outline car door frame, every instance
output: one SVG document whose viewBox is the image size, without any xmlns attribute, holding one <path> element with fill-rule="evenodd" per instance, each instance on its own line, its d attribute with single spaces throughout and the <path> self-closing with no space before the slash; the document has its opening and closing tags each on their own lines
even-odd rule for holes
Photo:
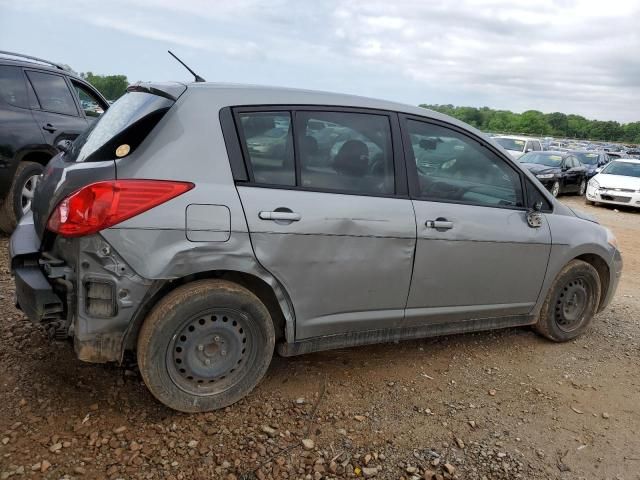
<svg viewBox="0 0 640 480">
<path fill-rule="evenodd" d="M 40 106 L 37 110 L 51 114 L 62 115 L 69 117 L 75 117 L 85 119 L 84 115 L 78 102 L 77 95 L 74 94 L 72 87 L 67 77 L 64 73 L 60 73 L 48 70 L 44 70 L 28 67 L 23 68 L 27 83 L 29 82 Z M 76 115 L 72 114 L 50 111 L 43 108 L 38 93 L 31 80 L 28 74 L 29 72 L 33 72 L 42 74 L 46 74 L 54 76 L 62 77 L 66 85 L 73 100 L 76 111 Z"/>
<path fill-rule="evenodd" d="M 260 104 L 258 105 L 245 105 L 225 107 L 220 112 L 220 118 L 223 131 L 233 129 L 236 133 L 238 145 L 231 148 L 230 159 L 235 183 L 242 182 L 244 186 L 285 189 L 354 195 L 360 195 L 356 192 L 300 186 L 300 167 L 298 162 L 294 162 L 296 178 L 296 186 L 261 184 L 255 183 L 251 166 L 248 162 L 249 154 L 246 148 L 246 143 L 242 129 L 238 127 L 240 123 L 239 114 L 251 112 L 290 112 L 293 141 L 293 154 L 295 158 L 300 149 L 297 136 L 295 135 L 296 123 L 296 112 L 305 111 L 351 113 L 370 114 L 388 116 L 391 132 L 391 138 L 393 149 L 395 194 L 367 195 L 370 196 L 409 199 L 409 192 L 401 129 L 397 112 L 386 110 L 368 108 L 312 104 Z M 229 149 L 229 144 L 235 140 L 231 135 L 225 133 L 225 141 Z"/>
<path fill-rule="evenodd" d="M 248 187 L 351 196 L 410 201 L 402 136 L 397 112 L 388 110 L 346 106 L 311 104 L 282 104 L 243 105 L 224 107 L 219 112 L 220 122 L 229 158 L 231 169 L 236 187 Z M 395 191 L 393 194 L 379 194 L 301 186 L 300 182 L 301 174 L 298 153 L 300 149 L 299 141 L 300 135 L 296 134 L 297 112 L 322 112 L 379 115 L 386 117 L 389 121 L 393 158 L 393 167 Z M 243 130 L 240 126 L 240 113 L 285 112 L 290 113 L 291 119 L 294 155 L 294 165 L 296 173 L 296 185 L 263 184 L 255 182 Z M 391 338 L 397 328 L 392 327 L 390 323 L 399 324 L 404 316 L 406 301 L 410 289 L 416 238 L 415 229 L 415 216 L 412 206 L 408 205 L 410 210 L 411 248 L 411 259 L 408 271 L 407 288 L 398 311 L 400 316 L 394 320 L 373 314 L 371 320 L 380 320 L 380 324 L 366 330 L 353 330 L 349 332 L 340 332 L 330 335 L 332 342 L 345 342 L 344 346 L 371 343 L 377 343 L 371 333 L 377 331 L 386 338 Z M 294 314 L 294 326 L 293 337 L 308 348 L 312 345 L 319 345 L 318 340 L 325 337 L 300 338 L 298 326 L 300 320 L 294 306 L 294 302 L 289 297 L 288 302 Z M 274 273 L 270 272 L 279 283 L 284 292 L 288 291 Z"/>
<path fill-rule="evenodd" d="M 413 201 L 448 204 L 472 207 L 489 207 L 485 204 L 466 201 L 427 199 L 421 197 L 419 188 L 417 167 L 411 159 L 414 158 L 411 141 L 406 126 L 409 120 L 430 124 L 451 130 L 469 138 L 485 148 L 492 154 L 504 162 L 517 173 L 520 183 L 522 198 L 522 206 L 500 206 L 495 208 L 525 213 L 532 211 L 535 207 L 532 203 L 536 189 L 541 197 L 546 199 L 546 195 L 541 192 L 518 165 L 516 160 L 505 155 L 479 135 L 473 132 L 451 123 L 438 119 L 411 114 L 401 113 L 399 117 L 403 138 L 403 146 L 405 150 L 405 158 L 410 196 Z M 497 322 L 503 321 L 514 325 L 524 325 L 532 322 L 530 314 L 525 312 L 502 317 L 494 317 L 503 319 Z M 496 322 L 490 313 L 487 318 L 476 320 L 480 325 L 487 324 L 489 329 Z M 420 228 L 424 219 L 419 218 L 416 210 L 417 237 L 416 250 L 421 240 Z M 462 315 L 453 314 L 456 320 L 448 320 L 455 324 L 462 320 L 463 325 L 471 321 Z M 531 308 L 534 308 L 539 300 L 546 273 L 544 273 L 536 299 Z M 553 204 L 545 200 L 551 208 L 543 208 L 542 213 L 553 213 Z M 543 228 L 550 228 L 543 216 Z M 548 247 L 550 252 L 552 241 L 549 233 Z M 550 258 L 546 257 L 545 272 Z M 409 317 L 409 303 L 406 310 Z M 417 268 L 414 262 L 414 274 Z M 442 309 L 443 316 L 446 311 Z M 417 253 L 415 257 L 417 262 Z"/>
<path fill-rule="evenodd" d="M 399 119 L 403 142 L 404 154 L 409 190 L 409 194 L 413 200 L 417 200 L 418 190 L 417 168 L 410 160 L 413 156 L 412 147 L 405 128 L 405 124 L 407 120 L 413 120 L 426 123 L 430 123 L 441 127 L 450 129 L 460 134 L 468 137 L 477 142 L 511 166 L 517 173 L 520 179 L 524 205 L 523 207 L 511 207 L 505 206 L 499 207 L 516 210 L 527 211 L 535 206 L 529 204 L 531 196 L 529 190 L 533 189 L 541 192 L 526 176 L 514 158 L 509 155 L 506 155 L 481 136 L 454 124 L 438 119 L 413 114 L 399 113 Z M 449 199 L 446 203 L 457 203 L 474 206 L 487 206 L 480 204 L 475 204 L 468 202 L 457 202 Z M 553 209 L 544 211 L 546 213 L 553 213 Z M 439 200 L 429 200 L 435 202 Z"/>
</svg>

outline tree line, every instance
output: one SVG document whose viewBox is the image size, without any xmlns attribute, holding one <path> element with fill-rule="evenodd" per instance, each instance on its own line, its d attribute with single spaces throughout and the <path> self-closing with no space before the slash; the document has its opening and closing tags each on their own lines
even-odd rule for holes
<svg viewBox="0 0 640 480">
<path fill-rule="evenodd" d="M 419 106 L 446 114 L 465 122 L 483 131 L 497 133 L 514 133 L 542 136 L 547 136 L 631 143 L 640 143 L 640 122 L 633 122 L 624 124 L 614 121 L 608 121 L 590 120 L 582 116 L 557 112 L 545 113 L 535 110 L 529 110 L 519 114 L 506 110 L 496 110 L 486 107 L 479 108 L 448 105 L 432 105 L 423 104 Z"/>
<path fill-rule="evenodd" d="M 100 75 L 89 72 L 84 73 L 80 73 L 80 77 L 95 87 L 107 100 L 114 101 L 124 94 L 129 83 L 127 77 L 124 75 Z"/>
</svg>

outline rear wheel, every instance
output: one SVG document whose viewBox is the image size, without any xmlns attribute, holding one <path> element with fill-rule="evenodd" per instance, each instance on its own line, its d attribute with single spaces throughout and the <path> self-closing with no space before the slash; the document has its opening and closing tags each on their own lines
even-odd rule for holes
<svg viewBox="0 0 640 480">
<path fill-rule="evenodd" d="M 22 216 L 31 210 L 32 202 L 36 187 L 40 176 L 43 171 L 43 167 L 39 163 L 28 161 L 24 161 L 19 164 L 14 176 L 11 187 L 0 209 L 0 229 L 8 234 L 12 232 Z"/>
<path fill-rule="evenodd" d="M 266 372 L 272 357 L 275 341 L 275 332 L 269 312 L 262 302 L 250 291 L 234 283 L 222 280 L 201 280 L 180 287 L 170 293 L 157 304 L 145 320 L 139 335 L 137 357 L 141 374 L 151 393 L 161 402 L 173 409 L 185 412 L 203 412 L 226 407 L 247 395 L 258 383 Z"/>
<path fill-rule="evenodd" d="M 551 194 L 555 197 L 559 197 L 558 196 L 560 192 L 560 183 L 557 181 L 555 181 L 552 186 L 550 192 L 551 190 Z"/>
<path fill-rule="evenodd" d="M 541 310 L 539 319 L 534 328 L 540 334 L 556 342 L 562 342 L 571 340 L 583 333 L 595 314 L 600 300 L 601 285 L 599 275 L 593 266 L 581 260 L 573 260 L 565 266 L 556 278 L 548 293 Z"/>
</svg>

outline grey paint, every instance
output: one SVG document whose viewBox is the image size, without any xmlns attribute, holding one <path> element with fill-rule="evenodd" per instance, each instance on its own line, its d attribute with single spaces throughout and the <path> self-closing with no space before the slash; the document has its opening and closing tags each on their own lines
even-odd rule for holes
<svg viewBox="0 0 640 480">
<path fill-rule="evenodd" d="M 214 205 L 192 204 L 187 207 L 185 214 L 186 216 L 186 235 L 189 240 L 193 242 L 225 242 L 229 240 L 231 232 L 231 216 L 229 208 L 223 205 Z"/>
<path fill-rule="evenodd" d="M 463 313 L 471 318 L 525 314 L 530 312 L 537 301 L 549 258 L 551 237 L 548 223 L 543 219 L 543 226 L 532 229 L 527 223 L 524 210 L 431 202 L 418 200 L 414 202 L 418 235 L 414 273 L 407 308 L 408 323 L 413 325 L 452 315 L 452 319 L 457 318 Z M 454 225 L 448 231 L 425 227 L 426 221 L 443 217 Z"/>
<path fill-rule="evenodd" d="M 609 264 L 611 279 L 605 305 L 615 290 L 621 267 L 619 255 L 607 241 L 606 231 L 600 226 L 579 218 L 544 190 L 540 191 L 553 207 L 553 213 L 543 215 L 543 226 L 534 230 L 526 225 L 525 211 L 386 198 L 235 186 L 217 113 L 226 106 L 283 104 L 345 106 L 395 111 L 440 120 L 483 137 L 480 132 L 454 119 L 424 109 L 359 97 L 288 89 L 192 83 L 146 139 L 130 156 L 109 163 L 65 164 L 57 157 L 41 191 L 38 225 L 41 231 L 52 208 L 67 194 L 86 183 L 107 178 L 146 178 L 180 180 L 196 183 L 195 189 L 85 240 L 56 240 L 68 244 L 63 253 L 77 273 L 76 283 L 91 274 L 103 275 L 130 289 L 132 304 L 148 301 L 155 285 L 196 274 L 221 270 L 245 273 L 264 280 L 273 290 L 286 320 L 286 339 L 292 352 L 301 344 L 327 347 L 445 332 L 532 323 L 555 276 L 569 260 L 583 254 L 597 254 Z M 122 331 L 134 312 L 123 305 L 113 323 L 83 316 L 83 305 L 77 302 L 76 348 L 104 346 L 105 351 L 122 339 Z M 300 221 L 289 223 L 259 219 L 259 211 L 271 211 L 284 206 L 300 214 Z M 424 228 L 424 222 L 441 216 L 453 222 L 453 228 L 444 232 Z M 104 257 L 97 253 L 103 240 L 113 251 Z M 109 267 L 115 264 L 125 265 L 128 274 L 120 275 Z M 89 261 L 89 270 L 78 272 L 80 259 Z M 508 159 L 506 152 L 491 140 L 487 140 Z M 526 170 L 522 173 L 537 184 L 535 177 Z"/>
<path fill-rule="evenodd" d="M 276 277 L 291 296 L 296 316 L 296 339 L 371 328 L 388 328 L 401 323 L 410 281 L 415 243 L 415 220 L 410 200 L 250 187 L 238 187 L 242 200 L 256 256 L 259 262 Z M 272 211 L 287 207 L 302 218 L 295 222 L 264 220 L 259 218 L 259 211 Z"/>
</svg>

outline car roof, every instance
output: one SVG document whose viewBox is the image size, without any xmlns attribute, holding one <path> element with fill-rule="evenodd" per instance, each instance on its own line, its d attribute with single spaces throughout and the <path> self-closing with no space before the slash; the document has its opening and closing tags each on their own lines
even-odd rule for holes
<svg viewBox="0 0 640 480">
<path fill-rule="evenodd" d="M 544 150 L 546 151 L 537 151 L 527 152 L 527 154 L 525 155 L 532 154 L 553 155 L 558 155 L 564 157 L 569 156 L 569 155 L 574 152 L 564 151 Z"/>
<path fill-rule="evenodd" d="M 493 138 L 506 138 L 510 139 L 527 141 L 528 140 L 535 140 L 539 141 L 540 139 L 536 137 L 521 136 L 513 135 L 499 135 Z"/>
<path fill-rule="evenodd" d="M 356 95 L 331 92 L 285 87 L 211 82 L 195 82 L 185 84 L 191 92 L 201 91 L 213 92 L 223 98 L 227 106 L 286 105 L 309 105 L 347 107 L 391 111 L 439 120 L 472 132 L 484 139 L 491 139 L 474 127 L 447 115 L 428 109 L 402 103 Z M 162 85 L 155 83 L 148 83 L 149 86 Z"/>
<path fill-rule="evenodd" d="M 612 160 L 612 164 L 613 162 L 622 163 L 627 163 L 640 164 L 640 159 L 626 158 L 618 158 L 620 159 L 616 159 Z"/>
<path fill-rule="evenodd" d="M 49 64 L 44 61 L 31 60 L 27 58 L 21 59 L 19 56 L 13 57 L 6 56 L 0 52 L 0 65 L 8 65 L 29 68 L 48 71 L 59 74 L 64 74 L 75 78 L 80 79 L 78 75 L 72 71 L 59 65 L 53 63 Z"/>
</svg>

